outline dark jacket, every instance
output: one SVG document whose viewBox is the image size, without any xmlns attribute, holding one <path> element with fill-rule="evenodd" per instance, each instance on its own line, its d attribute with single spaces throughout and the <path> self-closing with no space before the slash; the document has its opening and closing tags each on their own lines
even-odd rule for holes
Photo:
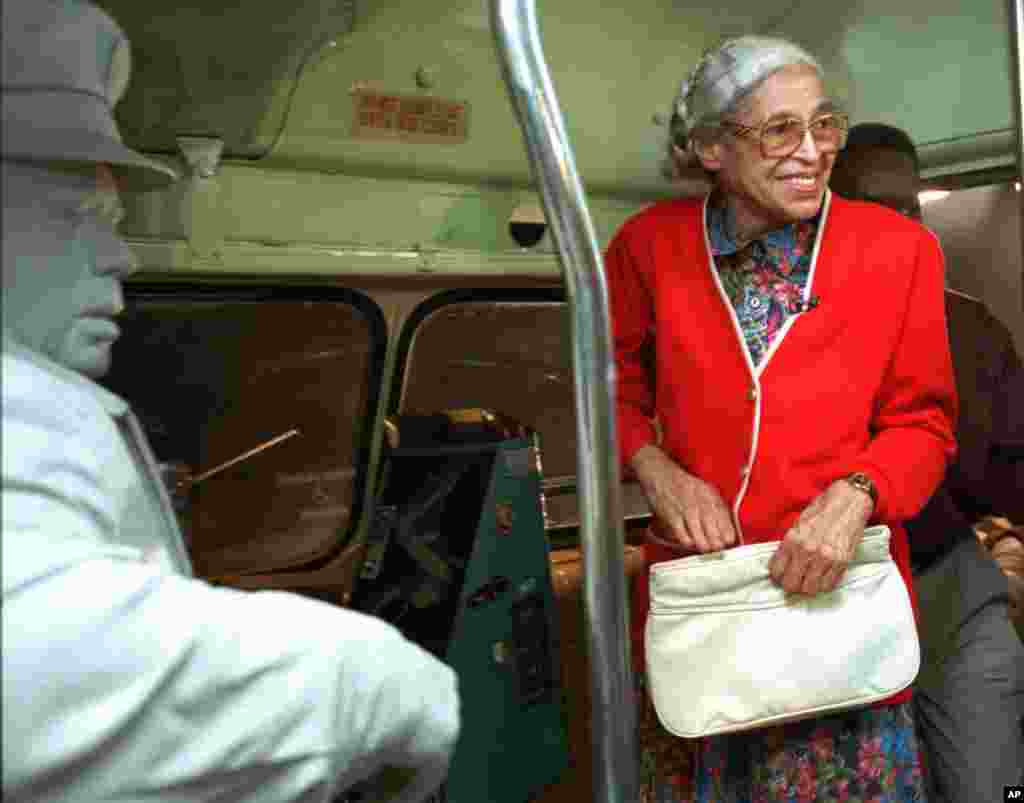
<svg viewBox="0 0 1024 803">
<path fill-rule="evenodd" d="M 1017 523 L 1024 523 L 1024 369 L 1008 328 L 990 313 L 982 302 L 953 290 L 946 290 L 946 308 L 951 352 L 960 402 L 956 433 L 959 453 L 938 490 L 918 516 L 906 522 L 915 572 L 922 570 L 964 538 L 972 537 L 971 524 L 987 514 L 1002 515 Z"/>
</svg>

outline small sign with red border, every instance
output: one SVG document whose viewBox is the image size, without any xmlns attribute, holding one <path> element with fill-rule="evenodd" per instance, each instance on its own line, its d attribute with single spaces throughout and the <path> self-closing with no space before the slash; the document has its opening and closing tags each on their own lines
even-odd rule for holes
<svg viewBox="0 0 1024 803">
<path fill-rule="evenodd" d="M 446 144 L 458 144 L 466 141 L 468 134 L 468 106 L 467 102 L 415 95 L 396 95 L 365 89 L 359 89 L 352 92 L 353 104 L 353 136 L 362 139 L 393 140 L 408 142 Z"/>
</svg>

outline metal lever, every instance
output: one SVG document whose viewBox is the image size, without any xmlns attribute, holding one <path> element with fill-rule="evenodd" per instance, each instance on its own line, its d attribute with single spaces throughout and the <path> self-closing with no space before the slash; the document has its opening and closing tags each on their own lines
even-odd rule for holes
<svg viewBox="0 0 1024 803">
<path fill-rule="evenodd" d="M 219 464 L 197 475 L 191 475 L 179 481 L 174 490 L 179 491 L 192 487 L 234 465 L 282 442 L 301 433 L 297 429 L 291 429 L 237 456 Z"/>
<path fill-rule="evenodd" d="M 639 794 L 636 716 L 631 671 L 621 496 L 612 384 L 614 374 L 607 289 L 600 252 L 540 44 L 533 0 L 491 0 L 491 23 L 507 89 L 522 130 L 534 177 L 540 186 L 542 201 L 562 265 L 573 323 L 572 338 L 578 446 L 578 486 L 584 566 L 584 606 L 591 667 L 594 788 L 597 801 L 636 803 Z"/>
</svg>

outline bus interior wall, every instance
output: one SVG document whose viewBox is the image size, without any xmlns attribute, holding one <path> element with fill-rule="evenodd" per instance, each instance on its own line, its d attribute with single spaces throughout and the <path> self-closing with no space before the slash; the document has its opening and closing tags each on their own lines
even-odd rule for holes
<svg viewBox="0 0 1024 803">
<path fill-rule="evenodd" d="M 186 177 L 166 191 L 128 197 L 124 229 L 142 270 L 129 284 L 125 334 L 109 384 L 139 408 L 160 459 L 198 473 L 297 428 L 301 433 L 209 478 L 181 506 L 200 576 L 241 589 L 285 589 L 345 605 L 359 568 L 379 481 L 385 417 L 399 412 L 493 406 L 539 430 L 545 453 L 547 534 L 563 639 L 562 666 L 573 758 L 570 771 L 543 803 L 591 800 L 589 689 L 575 488 L 576 438 L 564 284 L 550 231 L 523 248 L 509 223 L 543 221 L 538 192 L 497 66 L 486 5 L 480 1 L 401 3 L 394 0 L 299 0 L 290 4 L 98 0 L 120 21 L 134 44 L 136 70 L 118 118 L 128 143 L 180 166 Z M 797 2 L 776 6 L 744 0 L 679 3 L 582 4 L 579 0 L 542 0 L 539 13 L 547 53 L 601 247 L 627 217 L 658 198 L 702 193 L 707 186 L 698 170 L 670 183 L 662 171 L 670 102 L 684 71 L 708 45 L 727 35 L 756 32 L 793 37 L 819 57 L 855 121 L 880 121 L 906 128 L 919 146 L 929 182 L 997 165 L 1001 181 L 959 190 L 924 207 L 924 219 L 943 243 L 950 287 L 978 297 L 1009 327 L 1024 352 L 1024 293 L 1020 193 L 1015 191 L 1007 8 L 1001 2 L 976 3 L 966 14 L 961 0 L 856 0 L 843 6 Z M 462 105 L 462 139 L 435 141 L 357 130 L 360 96 Z M 649 512 L 636 484 L 625 484 L 629 577 L 643 569 L 636 548 Z M 189 164 L 179 149 L 182 137 L 197 137 L 222 155 L 206 170 Z M 167 359 L 146 358 L 152 345 Z"/>
</svg>

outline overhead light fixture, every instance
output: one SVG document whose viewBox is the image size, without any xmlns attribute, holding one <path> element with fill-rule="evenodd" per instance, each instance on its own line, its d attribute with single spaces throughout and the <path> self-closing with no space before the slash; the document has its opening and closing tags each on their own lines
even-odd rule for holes
<svg viewBox="0 0 1024 803">
<path fill-rule="evenodd" d="M 509 221 L 509 234 L 520 248 L 533 248 L 542 240 L 547 229 L 547 220 L 541 205 L 540 198 L 532 193 L 525 193 L 511 214 Z"/>
<path fill-rule="evenodd" d="M 944 190 L 926 190 L 918 193 L 918 200 L 922 205 L 943 199 L 950 195 L 950 191 Z"/>
</svg>

